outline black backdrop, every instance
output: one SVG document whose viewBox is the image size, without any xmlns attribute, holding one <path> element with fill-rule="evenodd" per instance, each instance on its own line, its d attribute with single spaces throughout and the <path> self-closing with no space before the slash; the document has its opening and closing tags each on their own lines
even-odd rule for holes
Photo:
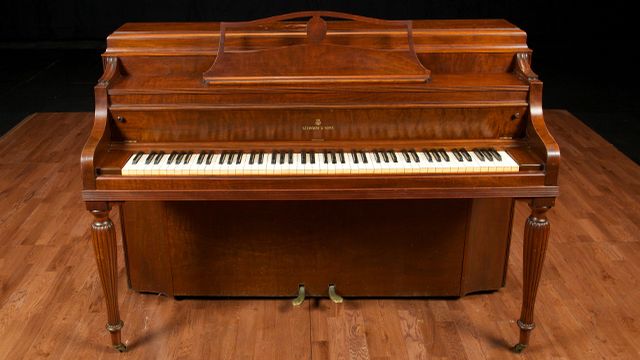
<svg viewBox="0 0 640 360">
<path fill-rule="evenodd" d="M 316 9 L 342 11 L 368 16 L 390 19 L 451 18 L 504 18 L 523 28 L 529 35 L 530 45 L 536 53 L 576 57 L 576 62 L 585 61 L 585 55 L 594 56 L 605 60 L 611 51 L 633 39 L 629 35 L 635 30 L 634 11 L 622 2 L 608 1 L 589 4 L 589 1 L 560 1 L 548 0 L 523 2 L 504 0 L 459 0 L 455 1 L 437 0 L 413 1 L 409 0 L 373 1 L 331 1 L 289 0 L 284 1 L 202 0 L 145 0 L 141 1 L 125 0 L 94 1 L 89 0 L 3 0 L 0 6 L 0 42 L 102 40 L 122 23 L 133 21 L 201 21 L 248 20 L 293 11 Z"/>
<path fill-rule="evenodd" d="M 12 113 L 0 120 L 0 125 L 7 129 L 11 124 L 1 124 L 13 116 L 15 121 L 34 111 L 89 111 L 92 101 L 91 87 L 99 76 L 98 55 L 107 35 L 125 22 L 146 21 L 223 21 L 248 20 L 300 10 L 333 10 L 386 19 L 499 18 L 507 19 L 527 32 L 529 46 L 534 50 L 533 67 L 545 83 L 544 107 L 557 107 L 569 109 L 633 158 L 640 162 L 638 135 L 640 131 L 640 113 L 638 63 L 639 65 L 637 30 L 638 20 L 631 1 L 612 0 L 599 2 L 546 0 L 524 2 L 504 0 L 390 0 L 386 1 L 274 0 L 255 1 L 237 0 L 107 0 L 0 0 L 0 78 L 0 107 L 0 114 Z M 12 49 L 72 48 L 84 47 L 88 45 L 99 49 L 88 57 L 96 59 L 94 67 L 82 73 L 82 67 L 72 76 L 41 75 L 33 81 L 28 67 L 34 56 L 44 56 L 48 54 L 21 52 L 27 63 Z M 66 107 L 50 81 L 54 77 L 71 84 L 66 92 L 75 95 L 76 108 Z M 40 60 L 42 72 L 71 63 L 78 54 L 65 50 L 65 55 L 50 55 L 49 63 Z M 17 78 L 14 68 L 21 68 L 26 80 L 14 80 L 15 84 L 3 85 L 4 78 Z M 34 88 L 43 93 L 44 100 L 37 102 L 32 94 Z"/>
</svg>

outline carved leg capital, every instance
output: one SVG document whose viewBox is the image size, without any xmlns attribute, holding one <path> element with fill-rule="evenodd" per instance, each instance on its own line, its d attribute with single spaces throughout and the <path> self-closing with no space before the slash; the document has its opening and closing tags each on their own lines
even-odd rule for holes
<svg viewBox="0 0 640 360">
<path fill-rule="evenodd" d="M 533 320 L 534 307 L 548 241 L 550 225 L 545 213 L 553 206 L 553 200 L 535 200 L 531 202 L 531 213 L 525 223 L 524 238 L 523 277 L 523 295 L 521 316 L 517 323 L 520 329 L 520 342 L 512 348 L 516 352 L 521 352 L 529 345 L 530 332 L 535 328 L 535 324 Z"/>
<path fill-rule="evenodd" d="M 126 347 L 121 341 L 121 330 L 123 326 L 123 322 L 120 318 L 118 303 L 117 282 L 117 251 L 115 227 L 109 216 L 109 208 L 106 206 L 100 209 L 89 210 L 95 218 L 91 225 L 92 239 L 97 266 L 105 298 L 107 309 L 108 321 L 106 327 L 110 333 L 113 347 L 120 352 L 126 351 Z"/>
</svg>

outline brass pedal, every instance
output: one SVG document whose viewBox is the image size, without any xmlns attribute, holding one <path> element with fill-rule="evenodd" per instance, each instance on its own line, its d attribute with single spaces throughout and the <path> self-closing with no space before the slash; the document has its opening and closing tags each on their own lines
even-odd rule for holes
<svg viewBox="0 0 640 360">
<path fill-rule="evenodd" d="M 305 298 L 305 288 L 303 284 L 301 284 L 300 286 L 299 284 L 298 295 L 292 302 L 293 306 L 298 306 L 302 304 L 304 302 Z"/>
<path fill-rule="evenodd" d="M 329 293 L 329 297 L 334 303 L 339 304 L 337 303 L 342 303 L 344 299 L 339 295 L 336 292 L 336 288 L 334 284 L 329 284 L 328 293 Z"/>
</svg>

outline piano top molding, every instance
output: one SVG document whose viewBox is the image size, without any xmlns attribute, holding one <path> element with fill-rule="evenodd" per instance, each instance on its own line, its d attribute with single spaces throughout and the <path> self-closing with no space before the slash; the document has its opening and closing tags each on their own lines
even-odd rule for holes
<svg viewBox="0 0 640 360">
<path fill-rule="evenodd" d="M 416 54 L 439 53 L 510 53 L 530 51 L 526 43 L 526 33 L 506 20 L 412 20 L 412 31 Z M 107 49 L 104 56 L 217 56 L 220 39 L 220 23 L 203 22 L 199 23 L 126 23 L 107 38 Z M 360 44 L 382 46 L 387 50 L 402 51 L 406 50 L 406 30 L 400 27 L 392 28 L 383 28 L 374 23 L 358 21 L 329 21 L 326 36 L 339 43 L 356 41 Z M 231 45 L 243 50 L 259 50 L 267 47 L 291 45 L 304 43 L 307 37 L 305 21 L 287 21 L 276 27 L 272 25 L 268 34 L 258 38 L 254 36 L 251 42 L 242 41 L 248 36 L 255 35 L 255 30 L 237 31 L 227 34 L 227 48 Z M 383 32 L 385 36 L 385 42 L 377 41 Z"/>
<path fill-rule="evenodd" d="M 328 83 L 427 83 L 430 79 L 430 71 L 421 64 L 414 50 L 411 21 L 390 21 L 334 12 L 311 11 L 293 13 L 247 22 L 223 22 L 220 26 L 218 53 L 213 64 L 203 75 L 204 81 L 210 85 L 243 85 Z M 292 29 L 288 21 L 301 18 L 310 18 L 304 27 L 294 25 L 295 31 L 302 33 L 303 42 L 256 49 L 241 49 L 230 34 L 236 32 L 244 33 L 242 43 L 250 44 L 271 34 L 278 29 Z M 353 39 L 346 41 L 328 33 L 328 28 L 335 26 L 338 22 L 332 22 L 328 25 L 324 18 L 332 18 L 361 24 L 355 28 L 365 26 L 379 30 L 377 43 L 366 43 Z M 401 29 L 405 35 L 404 50 L 388 51 L 384 45 L 388 36 L 385 32 Z"/>
</svg>

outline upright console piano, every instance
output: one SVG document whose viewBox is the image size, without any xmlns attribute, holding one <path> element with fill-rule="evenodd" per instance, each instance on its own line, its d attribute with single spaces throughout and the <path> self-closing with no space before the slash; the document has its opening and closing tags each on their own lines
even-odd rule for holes
<svg viewBox="0 0 640 360">
<path fill-rule="evenodd" d="M 534 327 L 533 310 L 550 228 L 546 215 L 558 194 L 559 148 L 545 126 L 541 101 L 542 84 L 531 68 L 531 54 L 523 31 L 503 20 L 440 20 L 388 21 L 332 12 L 297 12 L 249 22 L 209 23 L 126 24 L 109 36 L 103 57 L 104 73 L 95 88 L 96 111 L 93 128 L 82 153 L 83 198 L 94 219 L 91 229 L 97 263 L 107 305 L 108 327 L 114 348 L 124 352 L 117 292 L 116 231 L 108 215 L 113 205 L 119 205 L 128 282 L 130 289 L 176 296 L 290 296 L 297 305 L 309 296 L 328 296 L 337 303 L 348 297 L 461 296 L 471 292 L 496 290 L 504 286 L 515 199 L 528 200 L 532 212 L 525 224 L 522 312 L 518 321 L 520 340 L 513 350 L 523 351 Z"/>
</svg>

